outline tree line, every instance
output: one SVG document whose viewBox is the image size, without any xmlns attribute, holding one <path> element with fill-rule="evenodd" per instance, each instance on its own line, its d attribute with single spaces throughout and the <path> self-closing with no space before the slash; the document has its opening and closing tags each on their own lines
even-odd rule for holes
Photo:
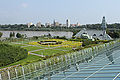
<svg viewBox="0 0 120 80">
<path fill-rule="evenodd" d="M 57 30 L 62 31 L 66 30 L 67 31 L 71 31 L 72 29 L 76 29 L 74 30 L 82 28 L 95 29 L 101 29 L 101 24 L 97 23 L 99 24 L 89 24 L 83 25 L 72 27 L 58 26 L 49 26 L 45 27 L 43 24 L 41 28 L 40 26 L 39 28 L 34 25 L 31 25 L 29 29 L 27 25 L 28 24 L 19 24 L 9 25 L 11 24 L 7 25 L 0 25 L 0 30 L 19 30 L 32 31 L 53 31 Z M 120 29 L 120 23 L 116 23 L 112 24 L 107 24 L 107 27 L 110 28 Z"/>
</svg>

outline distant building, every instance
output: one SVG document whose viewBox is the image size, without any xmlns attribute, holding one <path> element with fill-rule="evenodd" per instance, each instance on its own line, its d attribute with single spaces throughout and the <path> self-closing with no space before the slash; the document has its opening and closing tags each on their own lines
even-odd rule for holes
<svg viewBox="0 0 120 80">
<path fill-rule="evenodd" d="M 41 27 L 41 22 L 38 22 L 36 25 L 36 27 Z"/>
<path fill-rule="evenodd" d="M 66 27 L 70 27 L 70 20 L 68 18 L 66 21 Z"/>
<path fill-rule="evenodd" d="M 72 27 L 76 27 L 76 24 L 71 24 L 70 26 Z"/>
<path fill-rule="evenodd" d="M 102 24 L 101 28 L 104 30 L 87 30 L 84 28 L 74 36 L 77 37 L 84 38 L 91 39 L 93 40 L 93 39 L 106 40 L 112 40 L 112 39 L 106 32 L 106 27 L 107 29 L 105 18 L 104 16 L 103 18 L 101 26 Z"/>
<path fill-rule="evenodd" d="M 80 23 L 77 22 L 76 26 L 80 26 Z"/>
<path fill-rule="evenodd" d="M 48 23 L 45 23 L 46 28 L 47 27 L 51 27 L 51 25 L 48 21 Z"/>
<path fill-rule="evenodd" d="M 66 24 L 62 24 L 62 27 L 66 27 Z"/>
<path fill-rule="evenodd" d="M 56 21 L 54 19 L 53 24 L 53 26 L 56 26 Z"/>
<path fill-rule="evenodd" d="M 56 22 L 55 19 L 53 23 L 54 27 L 60 26 L 59 22 Z"/>
<path fill-rule="evenodd" d="M 27 23 L 28 28 L 30 28 L 31 24 L 32 25 L 34 24 L 31 22 L 29 23 Z"/>
</svg>

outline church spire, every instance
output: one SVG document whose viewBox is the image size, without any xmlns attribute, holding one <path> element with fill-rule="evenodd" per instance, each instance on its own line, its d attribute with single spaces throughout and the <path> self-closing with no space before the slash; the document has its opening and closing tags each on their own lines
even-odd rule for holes
<svg viewBox="0 0 120 80">
<path fill-rule="evenodd" d="M 106 23 L 105 16 L 103 16 L 102 23 L 101 29 L 102 28 L 104 30 L 106 30 L 107 26 Z"/>
</svg>

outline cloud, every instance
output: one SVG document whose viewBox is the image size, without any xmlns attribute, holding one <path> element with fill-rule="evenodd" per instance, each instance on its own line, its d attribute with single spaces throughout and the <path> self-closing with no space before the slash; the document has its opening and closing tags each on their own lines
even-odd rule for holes
<svg viewBox="0 0 120 80">
<path fill-rule="evenodd" d="M 28 4 L 27 3 L 23 3 L 20 5 L 24 8 L 27 8 L 28 6 Z"/>
</svg>

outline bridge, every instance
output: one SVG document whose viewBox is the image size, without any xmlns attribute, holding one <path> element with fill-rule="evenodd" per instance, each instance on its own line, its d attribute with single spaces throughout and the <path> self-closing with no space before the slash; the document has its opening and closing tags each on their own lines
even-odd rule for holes
<svg viewBox="0 0 120 80">
<path fill-rule="evenodd" d="M 27 65 L 23 66 L 16 66 L 9 69 L 5 69 L 0 71 L 0 80 L 120 80 L 120 49 L 120 40 L 116 40 L 116 41 L 95 46 L 91 48 L 86 48 L 77 52 L 71 53 L 64 55 L 63 55 L 42 61 Z"/>
</svg>

